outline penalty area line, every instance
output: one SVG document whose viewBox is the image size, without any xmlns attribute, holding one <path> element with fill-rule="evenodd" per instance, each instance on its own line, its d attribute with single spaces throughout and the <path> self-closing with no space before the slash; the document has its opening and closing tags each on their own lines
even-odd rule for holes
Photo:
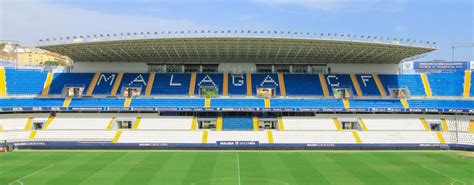
<svg viewBox="0 0 474 185">
<path fill-rule="evenodd" d="M 17 182 L 22 185 L 23 185 L 23 182 L 20 180 L 23 180 L 29 177 L 42 171 L 55 165 L 53 164 L 50 165 L 45 167 L 44 167 L 25 176 L 18 179 L 9 183 L 9 185 L 11 185 L 15 183 L 16 182 Z"/>
<path fill-rule="evenodd" d="M 457 182 L 458 182 L 465 185 L 465 183 L 464 182 L 450 176 L 446 175 L 446 174 L 432 168 L 428 167 L 425 165 L 421 164 L 420 166 L 422 166 L 422 167 L 438 174 L 448 178 L 452 180 L 451 185 L 455 185 L 456 183 Z"/>
</svg>

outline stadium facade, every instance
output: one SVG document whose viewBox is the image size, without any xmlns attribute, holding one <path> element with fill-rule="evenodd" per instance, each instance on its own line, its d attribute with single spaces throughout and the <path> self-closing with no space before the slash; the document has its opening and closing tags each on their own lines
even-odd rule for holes
<svg viewBox="0 0 474 185">
<path fill-rule="evenodd" d="M 68 56 L 75 61 L 72 73 L 56 73 L 52 71 L 25 70 L 0 67 L 0 139 L 17 148 L 132 148 L 154 149 L 159 148 L 238 149 L 452 149 L 474 150 L 474 87 L 470 84 L 473 79 L 471 68 L 461 72 L 442 73 L 400 74 L 400 62 L 421 57 L 436 49 L 430 46 L 422 46 L 397 42 L 362 41 L 312 38 L 228 36 L 202 37 L 183 37 L 120 39 L 86 41 L 82 38 L 69 43 L 53 43 L 42 41 L 40 48 Z"/>
</svg>

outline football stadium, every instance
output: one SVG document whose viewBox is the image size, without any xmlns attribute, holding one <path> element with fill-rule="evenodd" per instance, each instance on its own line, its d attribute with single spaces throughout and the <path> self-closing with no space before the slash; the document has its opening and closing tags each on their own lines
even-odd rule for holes
<svg viewBox="0 0 474 185">
<path fill-rule="evenodd" d="M 264 36 L 231 36 L 210 32 L 211 36 L 159 37 L 95 40 L 91 38 L 73 38 L 66 42 L 41 41 L 39 48 L 70 56 L 75 62 L 70 72 L 0 67 L 0 140 L 5 151 L 16 151 L 0 155 L 2 182 L 13 184 L 114 184 L 272 184 L 346 184 L 353 182 L 364 184 L 474 184 L 472 152 L 474 148 L 474 86 L 470 68 L 462 72 L 403 74 L 398 70 L 400 61 L 419 57 L 437 49 L 435 47 L 397 42 L 372 42 L 304 37 Z M 469 68 L 474 62 L 466 62 Z M 151 35 L 160 33 L 143 33 Z"/>
</svg>

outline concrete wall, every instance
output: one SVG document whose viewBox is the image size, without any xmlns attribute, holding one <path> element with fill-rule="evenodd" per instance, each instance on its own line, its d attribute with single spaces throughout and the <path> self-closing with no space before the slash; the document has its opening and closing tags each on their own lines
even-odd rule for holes
<svg viewBox="0 0 474 185">
<path fill-rule="evenodd" d="M 398 74 L 399 72 L 399 64 L 329 64 L 326 66 L 331 68 L 331 73 L 341 73 L 345 74 L 350 73 L 363 73 L 361 74 L 368 73 L 389 74 Z"/>
<path fill-rule="evenodd" d="M 116 62 L 75 62 L 74 65 L 72 72 L 120 72 L 139 73 L 148 72 L 148 68 L 146 63 L 138 63 Z"/>
</svg>

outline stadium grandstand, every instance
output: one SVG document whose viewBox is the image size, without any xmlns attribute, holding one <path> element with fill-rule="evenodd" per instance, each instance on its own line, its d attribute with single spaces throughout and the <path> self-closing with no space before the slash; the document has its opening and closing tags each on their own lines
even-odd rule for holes
<svg viewBox="0 0 474 185">
<path fill-rule="evenodd" d="M 399 62 L 417 59 L 437 49 L 433 46 L 419 45 L 395 41 L 385 42 L 293 37 L 219 36 L 199 36 L 151 38 L 139 38 L 95 40 L 81 37 L 70 42 L 46 40 L 40 40 L 40 48 L 67 56 L 75 60 L 71 72 L 59 72 L 51 70 L 19 69 L 12 67 L 0 67 L 0 139 L 13 148 L 26 149 L 89 149 L 104 148 L 127 149 L 313 149 L 451 149 L 474 150 L 474 87 L 470 67 L 474 64 L 468 62 L 466 70 L 448 73 L 402 74 Z"/>
</svg>

